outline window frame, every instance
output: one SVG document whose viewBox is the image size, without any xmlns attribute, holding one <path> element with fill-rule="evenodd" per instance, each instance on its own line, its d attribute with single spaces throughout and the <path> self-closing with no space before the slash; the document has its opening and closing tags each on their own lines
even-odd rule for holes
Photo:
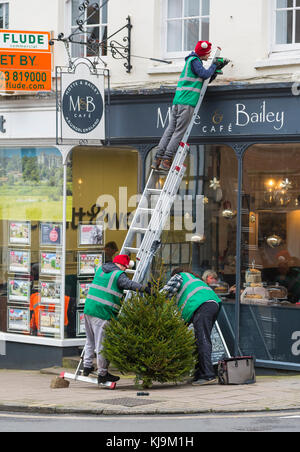
<svg viewBox="0 0 300 452">
<path fill-rule="evenodd" d="M 295 27 L 296 23 L 295 18 L 296 10 L 300 11 L 300 6 L 296 6 L 296 0 L 293 0 L 293 6 L 288 8 L 277 8 L 277 0 L 271 0 L 272 30 L 272 34 L 271 51 L 272 53 L 281 52 L 292 52 L 300 49 L 300 42 L 296 43 L 294 42 L 287 44 L 276 44 L 276 30 L 277 32 L 276 23 L 276 15 L 277 11 L 293 11 L 293 41 L 295 40 Z"/>
<path fill-rule="evenodd" d="M 7 27 L 0 28 L 1 29 L 9 29 L 9 14 L 10 4 L 9 0 L 0 0 L 0 6 L 3 5 L 5 6 L 4 19 L 7 23 Z"/>
<path fill-rule="evenodd" d="M 163 48 L 164 58 L 182 58 L 186 56 L 189 51 L 193 51 L 195 49 L 177 51 L 175 52 L 168 52 L 167 48 L 168 38 L 168 22 L 171 21 L 180 19 L 183 24 L 185 20 L 194 19 L 199 19 L 199 35 L 198 39 L 201 39 L 202 19 L 207 18 L 210 26 L 211 10 L 211 3 L 209 9 L 209 15 L 202 15 L 202 4 L 203 0 L 198 0 L 200 4 L 200 12 L 199 16 L 187 17 L 183 16 L 184 6 L 184 0 L 183 0 L 181 17 L 169 19 L 168 16 L 168 0 L 164 0 L 163 5 Z M 184 32 L 182 31 L 181 43 L 183 49 L 184 39 Z"/>
<path fill-rule="evenodd" d="M 67 17 L 65 31 L 66 31 L 65 35 L 70 35 L 77 26 L 78 25 L 74 26 L 72 24 L 72 8 L 73 0 L 67 0 Z M 95 28 L 97 27 L 99 31 L 99 35 L 100 37 L 100 32 L 102 28 L 107 27 L 107 31 L 108 29 L 108 8 L 107 11 L 107 22 L 102 22 L 102 12 L 100 8 L 99 13 L 99 23 L 95 24 L 85 24 L 85 29 L 88 28 Z M 74 56 L 72 49 L 72 42 L 70 45 L 71 58 L 75 60 L 75 59 L 80 58 L 88 58 L 88 59 L 97 57 L 97 55 L 87 55 L 87 46 L 84 46 L 83 51 L 84 49 L 83 55 L 81 56 Z M 105 60 L 107 57 L 107 55 L 102 55 L 100 52 L 99 56 L 103 59 Z M 80 15 L 80 11 L 78 9 L 78 16 Z M 101 0 L 98 1 L 101 2 Z"/>
</svg>

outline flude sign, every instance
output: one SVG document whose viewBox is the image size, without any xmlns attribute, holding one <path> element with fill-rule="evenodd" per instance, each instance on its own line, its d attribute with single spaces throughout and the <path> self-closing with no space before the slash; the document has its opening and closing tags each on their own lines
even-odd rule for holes
<svg viewBox="0 0 300 452">
<path fill-rule="evenodd" d="M 52 54 L 49 43 L 50 37 L 50 32 L 0 30 L 0 91 L 51 91 Z"/>
</svg>

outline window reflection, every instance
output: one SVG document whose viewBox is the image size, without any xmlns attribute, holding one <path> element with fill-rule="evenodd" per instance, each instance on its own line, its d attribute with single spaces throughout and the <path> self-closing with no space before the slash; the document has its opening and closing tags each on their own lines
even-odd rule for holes
<svg viewBox="0 0 300 452">
<path fill-rule="evenodd" d="M 63 181 L 62 160 L 60 152 L 54 148 L 0 148 L 0 155 L 0 274 L 0 331 L 31 335 L 59 337 L 60 333 L 60 298 L 61 270 Z M 68 216 L 70 213 L 70 204 L 68 203 Z"/>
<path fill-rule="evenodd" d="M 256 281 L 264 286 L 265 290 L 259 294 L 252 293 L 260 300 L 278 300 L 285 299 L 289 302 L 295 303 L 300 300 L 300 241 L 299 237 L 300 217 L 299 197 L 300 193 L 300 153 L 298 145 L 288 144 L 275 144 L 271 145 L 254 145 L 246 153 L 244 159 L 243 230 L 243 276 L 247 278 L 247 271 L 252 267 L 252 273 L 259 272 L 260 281 Z M 277 286 L 277 290 L 273 289 L 273 285 Z"/>
<path fill-rule="evenodd" d="M 160 257 L 165 265 L 168 273 L 180 265 L 190 265 L 195 273 L 202 275 L 207 269 L 212 269 L 217 272 L 219 280 L 223 280 L 230 286 L 235 283 L 236 228 L 237 168 L 237 160 L 234 152 L 231 148 L 224 146 L 195 146 L 190 147 L 190 154 L 186 162 L 187 169 L 168 222 L 162 237 L 163 244 Z M 151 161 L 153 157 L 150 152 L 147 158 L 146 165 L 146 177 L 149 173 Z M 222 290 L 227 292 L 228 288 L 225 283 Z"/>
</svg>

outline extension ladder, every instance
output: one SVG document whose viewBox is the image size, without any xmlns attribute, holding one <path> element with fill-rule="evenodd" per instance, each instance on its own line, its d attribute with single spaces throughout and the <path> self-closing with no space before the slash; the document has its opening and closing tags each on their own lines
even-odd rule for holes
<svg viewBox="0 0 300 452">
<path fill-rule="evenodd" d="M 160 238 L 186 171 L 185 161 L 189 151 L 189 147 L 187 143 L 197 115 L 203 101 L 210 79 L 206 79 L 203 83 L 199 100 L 195 108 L 193 116 L 180 144 L 170 169 L 166 177 L 163 187 L 157 187 L 158 180 L 157 176 L 158 170 L 152 170 L 136 210 L 121 250 L 119 254 L 136 254 L 136 270 L 130 270 L 133 274 L 133 281 L 141 283 L 145 276 L 155 253 L 155 244 L 160 243 Z M 218 47 L 213 58 L 218 58 L 220 54 L 221 49 Z M 132 296 L 128 292 L 126 298 Z M 133 246 L 135 240 L 136 246 Z"/>
<path fill-rule="evenodd" d="M 187 143 L 195 121 L 207 90 L 210 79 L 206 79 L 203 84 L 198 102 L 195 108 L 193 116 L 180 144 L 172 164 L 162 188 L 157 188 L 157 170 L 152 170 L 137 208 L 121 250 L 120 254 L 136 254 L 136 270 L 130 270 L 133 274 L 133 281 L 142 283 L 145 278 L 154 256 L 160 244 L 160 238 L 186 171 L 185 161 L 189 151 L 189 147 Z M 218 322 L 216 322 L 212 333 L 213 343 L 217 345 L 218 350 L 223 350 L 224 354 L 230 357 L 230 353 L 219 326 Z M 214 59 L 219 57 L 221 49 L 218 47 L 213 58 Z M 133 295 L 129 291 L 125 298 L 125 302 Z M 151 201 L 152 196 L 156 197 L 153 208 Z M 136 247 L 132 247 L 135 239 Z M 215 360 L 213 364 L 218 364 Z"/>
<path fill-rule="evenodd" d="M 142 283 L 151 264 L 153 258 L 160 244 L 160 238 L 186 171 L 185 161 L 189 151 L 189 147 L 187 143 L 197 115 L 204 98 L 210 79 L 204 81 L 201 91 L 199 100 L 195 108 L 193 116 L 189 125 L 180 144 L 170 169 L 166 177 L 163 187 L 157 187 L 157 170 L 152 170 L 149 177 L 122 247 L 120 254 L 136 254 L 136 269 L 127 271 L 133 273 L 133 281 Z M 83 377 L 82 373 L 84 352 L 84 348 L 75 374 L 62 372 L 60 377 L 94 384 L 98 384 L 96 376 Z M 225 352 L 229 358 L 230 355 L 218 324 L 216 323 L 214 329 L 213 334 L 224 348 Z M 115 389 L 117 383 L 108 382 L 99 386 L 109 389 Z M 214 58 L 218 58 L 221 50 L 219 47 L 215 53 Z M 127 292 L 125 303 L 131 296 L 131 292 Z M 132 245 L 136 243 L 135 247 Z"/>
</svg>

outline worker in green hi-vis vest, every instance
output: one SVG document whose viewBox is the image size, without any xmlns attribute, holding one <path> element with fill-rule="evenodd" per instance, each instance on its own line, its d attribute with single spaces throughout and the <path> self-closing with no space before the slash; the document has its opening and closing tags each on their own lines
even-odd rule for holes
<svg viewBox="0 0 300 452">
<path fill-rule="evenodd" d="M 147 285 L 144 289 L 141 284 L 133 281 L 126 276 L 125 271 L 129 267 L 130 259 L 128 255 L 117 255 L 112 262 L 105 263 L 97 269 L 94 279 L 89 288 L 88 294 L 85 303 L 84 312 L 86 335 L 86 342 L 84 352 L 84 364 L 83 375 L 88 376 L 94 369 L 93 364 L 94 352 L 96 350 L 98 371 L 98 384 L 102 384 L 108 382 L 115 382 L 119 380 L 119 377 L 113 375 L 108 372 L 109 363 L 101 353 L 102 351 L 105 334 L 105 329 L 112 318 L 117 318 L 121 305 L 121 301 L 125 290 L 129 290 L 150 293 L 152 292 Z"/>
<path fill-rule="evenodd" d="M 169 298 L 175 297 L 182 317 L 187 324 L 193 324 L 195 334 L 198 356 L 198 361 L 192 385 L 205 385 L 215 383 L 216 381 L 215 373 L 212 362 L 212 347 L 211 334 L 221 307 L 221 300 L 213 290 L 197 275 L 188 270 L 188 271 L 181 268 L 175 268 L 172 273 L 171 278 L 161 291 L 166 293 Z"/>
<path fill-rule="evenodd" d="M 212 44 L 207 41 L 200 41 L 196 44 L 195 51 L 185 58 L 185 65 L 180 77 L 173 102 L 169 125 L 165 131 L 156 149 L 157 150 L 152 168 L 168 171 L 172 165 L 172 161 L 187 128 L 193 116 L 194 110 L 198 102 L 204 80 L 210 78 L 212 82 L 216 75 L 218 64 L 213 62 L 208 69 L 204 68 L 203 63 L 210 57 Z"/>
</svg>

